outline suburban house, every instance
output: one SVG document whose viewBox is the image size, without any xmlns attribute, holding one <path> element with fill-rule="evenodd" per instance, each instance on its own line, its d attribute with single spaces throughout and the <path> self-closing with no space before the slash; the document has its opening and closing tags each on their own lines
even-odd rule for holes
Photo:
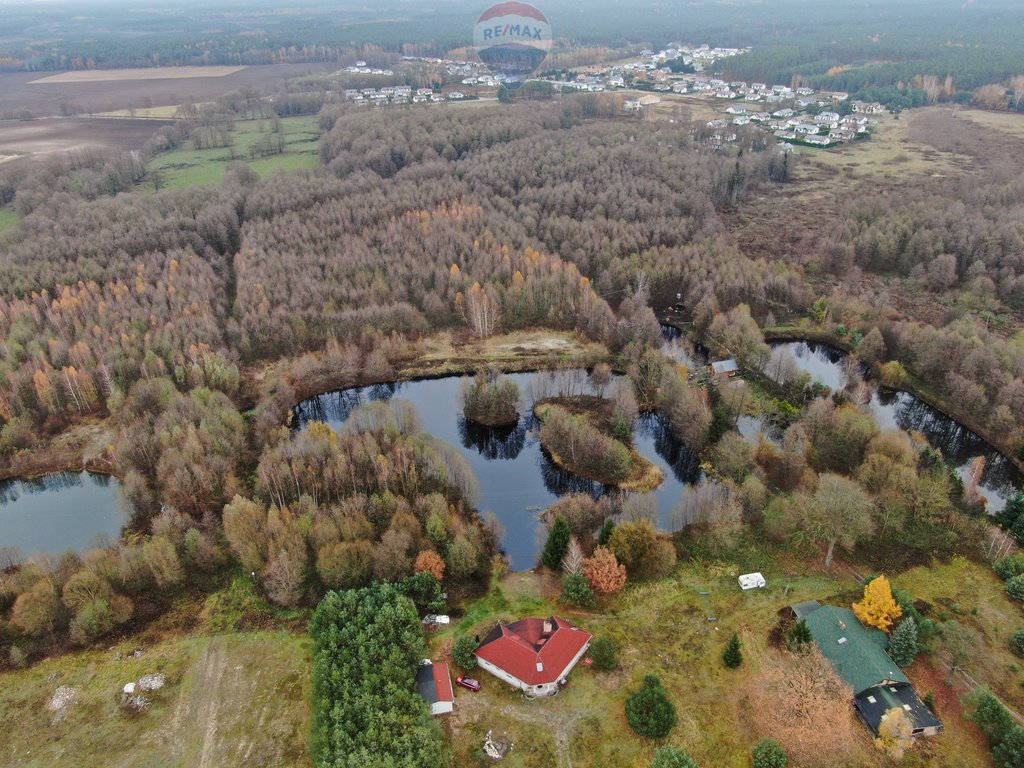
<svg viewBox="0 0 1024 768">
<path fill-rule="evenodd" d="M 888 710 L 897 707 L 904 709 L 911 719 L 914 736 L 933 736 L 942 730 L 942 723 L 923 703 L 911 683 L 886 652 L 889 637 L 882 631 L 864 626 L 850 609 L 810 602 L 792 606 L 796 618 L 805 620 L 817 645 L 840 677 L 854 690 L 853 703 L 858 715 L 876 736 Z"/>
<path fill-rule="evenodd" d="M 553 695 L 588 649 L 592 635 L 559 618 L 553 616 L 548 618 L 527 618 L 508 624 L 499 623 L 483 640 L 475 652 L 480 667 L 531 696 L 539 697 Z"/>
<path fill-rule="evenodd" d="M 453 688 L 447 664 L 441 663 L 433 663 L 429 660 L 425 660 L 419 667 L 417 671 L 415 687 L 417 692 L 425 699 L 430 706 L 432 715 L 447 714 L 453 712 L 454 697 Z"/>
</svg>

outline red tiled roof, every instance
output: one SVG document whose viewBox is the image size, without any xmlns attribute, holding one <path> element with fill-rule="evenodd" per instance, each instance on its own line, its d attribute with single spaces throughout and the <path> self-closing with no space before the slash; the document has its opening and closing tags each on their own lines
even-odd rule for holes
<svg viewBox="0 0 1024 768">
<path fill-rule="evenodd" d="M 432 670 L 437 693 L 437 701 L 442 702 L 454 702 L 454 697 L 452 685 L 448 667 L 446 663 L 433 663 Z"/>
<path fill-rule="evenodd" d="M 555 616 L 548 619 L 529 618 L 508 624 L 498 624 L 475 652 L 476 656 L 491 663 L 528 685 L 537 685 L 553 683 L 561 677 L 569 664 L 591 640 L 592 635 Z"/>
</svg>

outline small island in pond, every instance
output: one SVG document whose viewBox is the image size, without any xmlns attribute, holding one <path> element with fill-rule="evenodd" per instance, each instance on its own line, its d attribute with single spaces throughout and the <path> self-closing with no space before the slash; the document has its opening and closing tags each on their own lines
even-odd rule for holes
<svg viewBox="0 0 1024 768">
<path fill-rule="evenodd" d="M 608 485 L 616 486 L 624 490 L 643 492 L 654 490 L 661 484 L 663 477 L 661 470 L 638 452 L 632 444 L 632 420 L 626 420 L 618 413 L 613 400 L 592 396 L 550 398 L 539 401 L 533 409 L 541 423 L 540 438 L 541 444 L 556 464 L 571 473 Z"/>
<path fill-rule="evenodd" d="M 518 423 L 520 415 L 519 411 L 520 395 L 518 387 L 514 381 L 501 375 L 494 369 L 478 372 L 472 383 L 465 385 L 462 390 L 463 412 L 467 420 L 482 426 L 495 428 L 502 427 L 513 427 Z"/>
</svg>

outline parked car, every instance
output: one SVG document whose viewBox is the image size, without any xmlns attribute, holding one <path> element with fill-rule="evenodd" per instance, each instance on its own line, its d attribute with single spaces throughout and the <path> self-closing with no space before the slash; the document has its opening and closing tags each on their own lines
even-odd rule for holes
<svg viewBox="0 0 1024 768">
<path fill-rule="evenodd" d="M 480 683 L 476 680 L 464 674 L 458 676 L 456 679 L 456 683 L 460 686 L 474 692 L 480 691 L 481 687 Z"/>
<path fill-rule="evenodd" d="M 450 624 L 450 618 L 448 615 L 440 614 L 428 614 L 423 618 L 422 623 L 428 626 L 446 625 Z"/>
</svg>

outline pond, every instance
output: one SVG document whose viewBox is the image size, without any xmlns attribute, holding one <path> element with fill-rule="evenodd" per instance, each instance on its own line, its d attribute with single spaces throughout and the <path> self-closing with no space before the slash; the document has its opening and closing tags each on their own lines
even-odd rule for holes
<svg viewBox="0 0 1024 768">
<path fill-rule="evenodd" d="M 1024 486 L 1024 477 L 1014 464 L 983 439 L 950 417 L 908 392 L 880 389 L 872 394 L 869 407 L 882 430 L 900 429 L 921 432 L 932 446 L 940 450 L 947 461 L 955 467 L 959 476 L 966 480 L 978 457 L 983 457 L 986 463 L 978 485 L 979 492 L 988 500 L 987 510 L 994 513 L 1004 509 L 1008 498 Z M 813 379 L 834 389 L 842 389 L 848 381 L 844 363 L 847 354 L 828 345 L 811 342 L 777 342 L 773 347 L 782 347 L 789 350 L 802 370 L 810 374 Z"/>
<path fill-rule="evenodd" d="M 69 550 L 79 551 L 119 538 L 123 526 L 127 521 L 120 504 L 120 483 L 110 476 L 86 472 L 59 472 L 32 479 L 19 479 L 0 482 L 0 549 L 6 558 L 15 550 L 24 557 L 35 552 L 59 554 Z"/>
<path fill-rule="evenodd" d="M 424 430 L 435 438 L 456 446 L 471 466 L 480 484 L 479 510 L 494 512 L 504 529 L 502 547 L 514 570 L 534 568 L 545 531 L 538 515 L 562 495 L 574 492 L 589 493 L 596 498 L 610 489 L 559 469 L 542 450 L 530 407 L 514 428 L 488 429 L 467 423 L 461 413 L 460 393 L 463 377 L 447 377 L 339 390 L 310 398 L 295 406 L 293 427 L 300 429 L 311 421 L 322 421 L 338 429 L 356 406 L 367 401 L 400 398 L 413 402 L 419 412 Z M 672 436 L 666 422 L 657 414 L 643 414 L 638 421 L 633 440 L 638 451 L 662 470 L 665 479 L 654 493 L 659 509 L 659 527 L 667 529 L 671 510 L 679 500 L 685 486 L 701 478 L 696 454 Z M 573 394 L 595 394 L 582 371 L 545 374 L 508 374 L 518 385 L 526 404 L 561 391 Z"/>
</svg>

